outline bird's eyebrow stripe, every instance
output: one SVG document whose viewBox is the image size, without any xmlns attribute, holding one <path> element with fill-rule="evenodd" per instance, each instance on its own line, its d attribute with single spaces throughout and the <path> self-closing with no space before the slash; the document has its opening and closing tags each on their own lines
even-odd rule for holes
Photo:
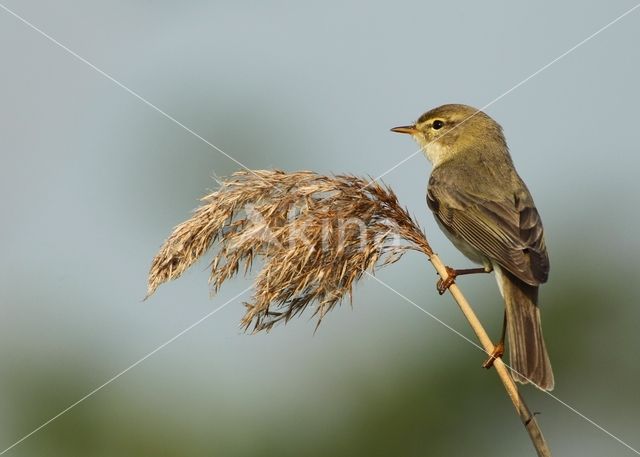
<svg viewBox="0 0 640 457">
<path fill-rule="evenodd" d="M 446 119 L 442 116 L 429 116 L 423 115 L 416 121 L 415 125 L 421 124 L 424 123 L 428 120 L 440 120 L 448 124 L 456 123 L 460 121 L 460 119 L 454 117 L 447 119 Z"/>
</svg>

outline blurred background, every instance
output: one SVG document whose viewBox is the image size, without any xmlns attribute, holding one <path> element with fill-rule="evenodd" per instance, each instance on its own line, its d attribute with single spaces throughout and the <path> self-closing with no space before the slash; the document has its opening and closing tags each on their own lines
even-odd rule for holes
<svg viewBox="0 0 640 457">
<path fill-rule="evenodd" d="M 1 0 L 3 4 L 248 167 L 379 175 L 418 149 L 411 139 L 390 133 L 389 128 L 411 122 L 430 107 L 453 102 L 482 107 L 635 5 L 632 1 L 590 3 L 541 1 L 525 6 L 507 2 L 293 2 L 45 1 Z M 235 279 L 210 299 L 205 260 L 143 302 L 149 263 L 172 227 L 188 217 L 202 195 L 216 187 L 213 175 L 229 175 L 241 167 L 0 8 L 0 168 L 2 264 L 0 278 L 0 452 L 246 288 L 252 279 Z M 533 449 L 495 374 L 479 368 L 484 354 L 373 280 L 364 280 L 356 287 L 353 308 L 345 304 L 328 315 L 316 335 L 308 314 L 267 334 L 245 335 L 238 327 L 247 293 L 13 448 L 5 455 L 166 456 L 312 456 L 533 455 Z M 486 109 L 504 127 L 516 164 L 543 215 L 552 264 L 550 280 L 541 290 L 544 329 L 556 375 L 555 395 L 636 449 L 640 448 L 639 366 L 640 334 L 638 171 L 640 164 L 638 138 L 640 8 Z M 549 396 L 528 386 L 522 389 L 556 456 L 628 456 L 634 453 Z M 424 257 L 412 253 L 377 276 L 468 337 L 473 336 L 452 299 L 435 293 L 436 274 Z M 445 263 L 460 267 L 470 265 L 441 234 L 424 204 L 429 163 L 419 154 L 384 177 L 421 224 Z M 498 337 L 503 310 L 494 279 L 482 275 L 458 281 L 492 334 Z"/>
</svg>

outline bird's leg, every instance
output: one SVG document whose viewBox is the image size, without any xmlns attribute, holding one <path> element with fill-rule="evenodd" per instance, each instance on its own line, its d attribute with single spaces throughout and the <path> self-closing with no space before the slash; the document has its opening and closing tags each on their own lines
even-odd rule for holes
<svg viewBox="0 0 640 457">
<path fill-rule="evenodd" d="M 502 357 L 504 352 L 504 343 L 506 331 L 507 319 L 506 310 L 505 310 L 501 335 L 500 339 L 494 347 L 494 349 L 487 360 L 482 364 L 482 368 L 490 369 L 493 365 L 496 359 Z"/>
<path fill-rule="evenodd" d="M 439 279 L 436 286 L 437 290 L 440 295 L 444 294 L 449 287 L 454 283 L 457 276 L 482 273 L 490 273 L 492 270 L 492 268 L 487 267 L 464 269 L 459 269 L 457 270 L 447 266 L 445 266 L 447 273 L 447 277 Z"/>
</svg>

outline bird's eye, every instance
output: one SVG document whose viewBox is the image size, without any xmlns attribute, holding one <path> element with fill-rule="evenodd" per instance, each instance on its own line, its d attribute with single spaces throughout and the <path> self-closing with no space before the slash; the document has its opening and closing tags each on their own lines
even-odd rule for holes
<svg viewBox="0 0 640 457">
<path fill-rule="evenodd" d="M 432 127 L 433 129 L 437 130 L 443 127 L 444 126 L 444 122 L 441 120 L 435 120 L 434 122 L 433 120 Z"/>
</svg>

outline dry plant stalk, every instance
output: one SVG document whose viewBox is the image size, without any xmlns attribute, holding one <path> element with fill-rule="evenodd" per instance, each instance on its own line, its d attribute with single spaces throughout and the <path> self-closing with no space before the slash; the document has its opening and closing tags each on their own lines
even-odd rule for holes
<svg viewBox="0 0 640 457">
<path fill-rule="evenodd" d="M 493 365 L 526 430 L 539 457 L 551 457 L 551 452 L 544 437 L 535 417 L 531 412 L 521 396 L 517 386 L 510 373 L 511 368 L 506 365 L 501 358 L 496 358 Z M 494 354 L 494 346 L 486 331 L 477 317 L 471 306 L 460 290 L 457 284 L 453 283 L 448 290 L 456 302 L 478 338 L 486 355 Z M 433 253 L 428 257 L 436 270 L 441 277 L 446 278 L 447 274 L 446 267 L 437 254 Z"/>
<path fill-rule="evenodd" d="M 286 322 L 315 302 L 318 326 L 325 314 L 346 297 L 351 297 L 354 284 L 368 271 L 372 273 L 379 267 L 395 262 L 409 249 L 424 252 L 442 278 L 447 276 L 444 264 L 432 250 L 423 232 L 405 209 L 401 207 L 395 194 L 390 188 L 349 175 L 326 177 L 307 171 L 288 173 L 280 171 L 259 170 L 238 172 L 221 183 L 220 189 L 204 197 L 201 205 L 191 218 L 176 227 L 153 260 L 149 275 L 147 298 L 164 282 L 177 278 L 215 244 L 217 249 L 211 264 L 210 281 L 215 291 L 242 268 L 246 274 L 257 257 L 263 262 L 255 282 L 255 293 L 242 320 L 245 330 L 252 326 L 254 331 L 267 330 L 280 321 Z M 551 455 L 535 418 L 528 409 L 502 360 L 497 358 L 494 366 L 540 457 Z M 489 355 L 493 352 L 493 344 L 457 285 L 453 284 L 449 290 Z"/>
</svg>

